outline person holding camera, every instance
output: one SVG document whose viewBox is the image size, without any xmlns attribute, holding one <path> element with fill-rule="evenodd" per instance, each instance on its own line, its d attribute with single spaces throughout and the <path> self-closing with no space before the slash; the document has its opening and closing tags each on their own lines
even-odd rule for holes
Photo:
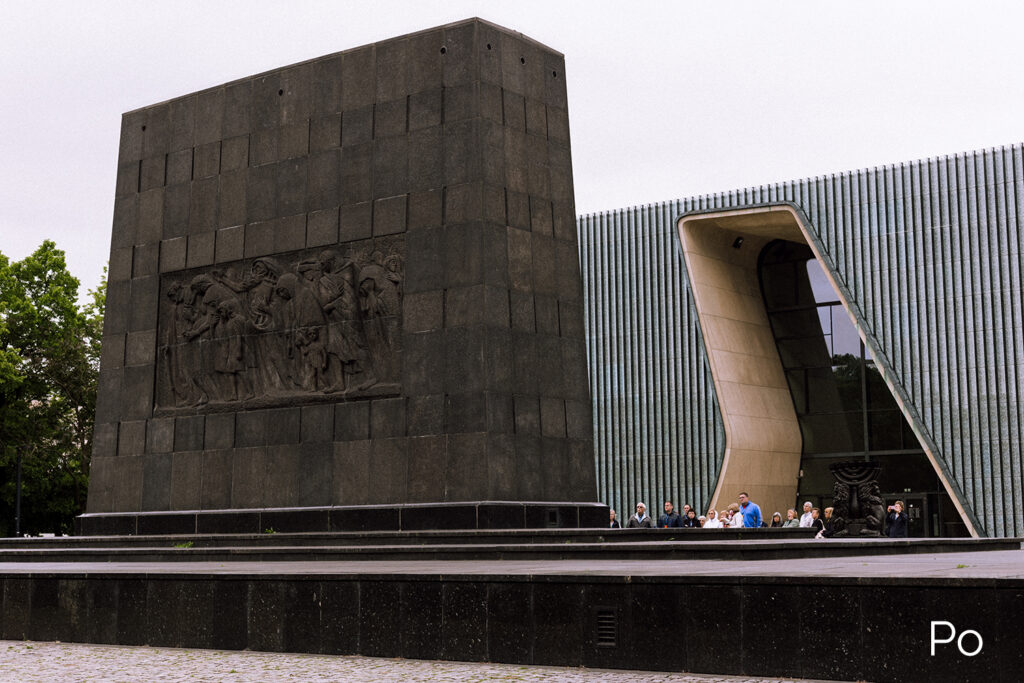
<svg viewBox="0 0 1024 683">
<path fill-rule="evenodd" d="M 893 538 L 906 538 L 908 535 L 908 517 L 904 510 L 904 502 L 898 499 L 894 504 L 888 507 L 886 522 L 886 536 Z"/>
</svg>

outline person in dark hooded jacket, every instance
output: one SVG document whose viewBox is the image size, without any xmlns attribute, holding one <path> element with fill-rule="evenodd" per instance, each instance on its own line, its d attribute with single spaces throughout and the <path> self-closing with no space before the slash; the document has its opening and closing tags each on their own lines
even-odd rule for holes
<svg viewBox="0 0 1024 683">
<path fill-rule="evenodd" d="M 667 500 L 664 504 L 664 513 L 659 517 L 658 524 L 658 528 L 677 528 L 683 526 L 683 521 L 678 512 L 674 511 L 673 503 Z"/>
</svg>

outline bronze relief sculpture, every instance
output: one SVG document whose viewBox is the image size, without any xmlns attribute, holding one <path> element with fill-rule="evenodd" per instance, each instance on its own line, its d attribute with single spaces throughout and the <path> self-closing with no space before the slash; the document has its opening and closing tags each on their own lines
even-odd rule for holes
<svg viewBox="0 0 1024 683">
<path fill-rule="evenodd" d="M 400 334 L 404 273 L 404 238 L 378 239 L 272 257 L 259 257 L 208 269 L 166 275 L 162 283 L 161 320 L 156 408 L 158 412 L 176 412 L 182 409 L 272 405 L 297 400 L 399 394 L 400 368 Z"/>
</svg>

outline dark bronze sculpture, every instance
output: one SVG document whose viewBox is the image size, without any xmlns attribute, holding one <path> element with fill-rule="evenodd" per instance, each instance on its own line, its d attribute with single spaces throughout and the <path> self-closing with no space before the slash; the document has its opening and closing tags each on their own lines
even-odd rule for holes
<svg viewBox="0 0 1024 683">
<path fill-rule="evenodd" d="M 162 326 L 167 332 L 161 341 L 157 411 L 241 403 L 265 405 L 332 394 L 347 396 L 398 394 L 404 239 L 392 238 L 354 244 L 346 249 L 305 250 L 288 256 L 260 257 L 194 273 L 168 276 L 163 283 Z"/>
<path fill-rule="evenodd" d="M 879 463 L 868 461 L 845 461 L 829 466 L 835 479 L 832 521 L 832 537 L 840 537 L 853 535 L 866 536 L 882 536 L 885 512 L 877 480 L 882 467 Z"/>
</svg>

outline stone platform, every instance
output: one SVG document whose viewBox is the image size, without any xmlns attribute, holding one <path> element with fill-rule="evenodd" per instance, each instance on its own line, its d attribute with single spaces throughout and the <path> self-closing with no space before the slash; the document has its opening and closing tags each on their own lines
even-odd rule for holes
<svg viewBox="0 0 1024 683">
<path fill-rule="evenodd" d="M 504 561 L 715 560 L 740 561 L 887 555 L 926 554 L 1020 548 L 1019 540 L 1005 539 L 815 539 L 808 529 L 744 530 L 661 529 L 641 530 L 552 529 L 548 530 L 491 530 L 463 531 L 286 533 L 75 537 L 57 538 L 0 539 L 0 562 L 211 562 L 392 561 L 415 560 L 494 562 Z"/>
<path fill-rule="evenodd" d="M 579 528 L 602 528 L 608 523 L 608 506 L 600 503 L 496 501 L 467 501 L 469 502 L 271 508 L 194 510 L 86 514 L 76 517 L 76 534 L 87 536 L 101 535 L 240 534 L 315 532 L 372 532 L 440 530 Z"/>
<path fill-rule="evenodd" d="M 277 534 L 212 538 L 186 537 L 59 539 L 33 539 L 5 544 L 0 553 L 0 575 L 3 585 L 3 638 L 337 654 L 752 675 L 883 681 L 930 680 L 1015 680 L 1024 663 L 1024 649 L 1017 646 L 1014 624 L 1024 604 L 1024 557 L 1019 540 L 820 541 L 749 536 L 730 540 L 706 540 L 706 533 L 675 534 L 622 532 L 617 541 L 593 544 L 587 533 L 554 530 L 532 544 L 541 557 L 512 549 L 529 545 L 515 532 L 493 532 L 466 544 L 466 534 L 417 534 L 388 539 Z M 929 655 L 930 622 L 943 621 L 981 633 L 984 649 L 974 657 L 961 656 L 954 642 Z"/>
</svg>

